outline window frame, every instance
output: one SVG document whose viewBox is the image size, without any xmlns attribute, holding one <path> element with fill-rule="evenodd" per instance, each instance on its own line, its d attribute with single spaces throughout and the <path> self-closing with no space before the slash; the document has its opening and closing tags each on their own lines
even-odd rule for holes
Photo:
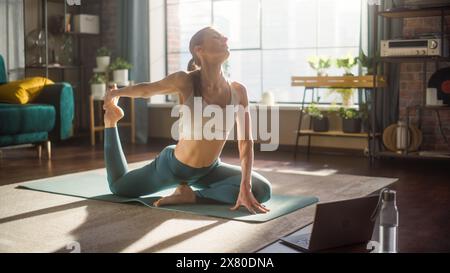
<svg viewBox="0 0 450 273">
<path fill-rule="evenodd" d="M 264 51 L 279 50 L 293 50 L 312 49 L 316 51 L 316 52 L 321 49 L 344 49 L 344 48 L 360 50 L 361 45 L 353 46 L 323 46 L 307 47 L 295 47 L 263 48 L 263 0 L 256 0 L 259 4 L 259 47 L 249 48 L 230 49 L 230 53 L 238 51 L 246 51 L 259 50 L 260 54 L 260 72 L 259 74 L 261 78 L 260 83 L 260 95 L 262 96 L 264 88 L 264 84 L 262 79 L 264 70 L 264 55 L 263 57 Z M 165 59 L 166 77 L 169 72 L 168 60 L 170 54 L 182 54 L 189 53 L 189 50 L 184 51 L 168 52 L 168 39 L 167 32 L 166 30 L 165 41 L 166 54 Z M 192 0 L 192 2 L 196 2 L 209 1 L 211 6 L 210 20 L 212 25 L 214 25 L 214 2 L 221 2 L 240 1 L 238 0 Z M 301 88 L 299 94 L 299 101 L 276 101 L 277 104 L 296 105 L 302 104 L 301 100 L 303 96 L 304 88 Z M 164 1 L 165 29 L 168 30 L 168 5 L 174 5 L 165 0 Z M 317 101 L 318 94 L 326 88 L 317 88 L 314 93 L 314 97 Z M 305 94 L 305 106 L 311 103 L 309 94 Z M 333 102 L 319 102 L 318 105 L 328 106 L 333 105 Z M 360 92 L 356 91 L 355 94 L 355 101 L 360 101 Z M 166 95 L 166 102 L 174 102 L 170 95 Z M 251 103 L 260 103 L 257 101 L 248 101 Z M 360 65 L 357 63 L 358 71 L 360 71 Z M 313 0 L 318 5 L 318 0 Z M 319 16 L 319 9 L 316 15 Z M 335 105 L 341 105 L 340 102 Z"/>
</svg>

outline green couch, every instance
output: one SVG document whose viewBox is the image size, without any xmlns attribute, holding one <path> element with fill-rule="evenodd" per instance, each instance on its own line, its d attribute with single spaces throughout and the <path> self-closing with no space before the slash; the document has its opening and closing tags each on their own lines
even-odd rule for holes
<svg viewBox="0 0 450 273">
<path fill-rule="evenodd" d="M 73 136 L 74 104 L 73 90 L 70 84 L 66 83 L 56 83 L 53 85 L 48 85 L 32 103 L 23 105 L 17 104 L 0 103 L 0 148 L 30 144 L 38 147 L 38 156 L 41 157 L 42 151 L 42 146 L 46 144 L 48 157 L 51 160 L 51 141 L 56 141 L 65 140 Z M 7 83 L 7 76 L 3 58 L 0 54 L 0 85 Z"/>
</svg>

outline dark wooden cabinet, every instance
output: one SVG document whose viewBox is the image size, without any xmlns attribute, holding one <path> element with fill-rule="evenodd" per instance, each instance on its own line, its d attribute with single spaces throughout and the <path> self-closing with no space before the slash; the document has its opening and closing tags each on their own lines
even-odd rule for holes
<svg viewBox="0 0 450 273">
<path fill-rule="evenodd" d="M 385 71 L 388 64 L 393 63 L 417 63 L 422 65 L 422 102 L 419 104 L 413 104 L 409 103 L 405 108 L 406 112 L 406 128 L 410 128 L 410 114 L 417 111 L 418 121 L 418 130 L 422 129 L 422 118 L 425 111 L 434 111 L 438 119 L 440 133 L 445 140 L 446 138 L 441 128 L 440 111 L 449 111 L 450 107 L 445 105 L 443 106 L 429 106 L 425 104 L 426 99 L 427 77 L 430 71 L 428 71 L 428 64 L 435 63 L 436 70 L 441 68 L 441 64 L 445 64 L 450 62 L 450 57 L 445 53 L 448 48 L 449 35 L 446 23 L 450 14 L 450 5 L 444 5 L 442 6 L 417 8 L 415 9 L 402 9 L 377 12 L 376 20 L 374 24 L 373 32 L 378 34 L 378 27 L 377 20 L 383 20 L 386 24 L 390 24 L 392 20 L 402 20 L 406 18 L 429 17 L 440 17 L 439 31 L 433 33 L 429 33 L 425 36 L 431 36 L 438 38 L 442 41 L 447 40 L 441 43 L 441 48 L 442 56 L 407 56 L 385 57 L 380 57 L 378 61 L 374 63 L 374 67 L 375 75 L 380 74 L 380 68 L 383 67 Z M 378 157 L 406 158 L 421 159 L 450 159 L 450 157 L 447 152 L 437 151 L 435 155 L 433 151 L 421 151 L 419 147 L 418 151 L 410 151 L 407 149 L 400 153 L 393 152 L 386 149 L 376 153 Z M 381 47 L 374 38 L 373 45 L 373 51 L 376 52 Z M 406 139 L 409 139 L 410 130 L 406 130 Z M 381 86 L 377 89 L 387 88 Z M 378 102 L 375 98 L 373 102 Z M 382 103 L 380 106 L 383 107 Z"/>
</svg>

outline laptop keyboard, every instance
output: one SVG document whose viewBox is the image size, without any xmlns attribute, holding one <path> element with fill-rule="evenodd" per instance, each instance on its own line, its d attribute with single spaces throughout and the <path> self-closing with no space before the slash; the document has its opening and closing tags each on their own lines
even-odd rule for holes
<svg viewBox="0 0 450 273">
<path fill-rule="evenodd" d="M 299 239 L 298 237 L 297 244 L 307 246 L 309 246 L 310 238 L 310 236 L 308 235 L 304 235 L 306 236 L 301 236 Z"/>
</svg>

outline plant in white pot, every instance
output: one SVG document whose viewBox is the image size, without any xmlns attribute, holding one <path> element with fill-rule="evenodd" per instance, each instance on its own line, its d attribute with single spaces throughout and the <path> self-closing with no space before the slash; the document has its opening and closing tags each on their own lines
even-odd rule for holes
<svg viewBox="0 0 450 273">
<path fill-rule="evenodd" d="M 97 55 L 96 59 L 97 67 L 100 71 L 105 71 L 107 70 L 109 65 L 110 65 L 110 57 L 111 53 L 109 49 L 106 47 L 102 47 L 97 50 Z"/>
<path fill-rule="evenodd" d="M 128 85 L 129 81 L 129 69 L 133 68 L 132 67 L 132 64 L 131 64 L 124 59 L 118 56 L 110 66 L 110 70 L 113 71 L 113 81 L 119 85 Z"/>
<path fill-rule="evenodd" d="M 97 100 L 102 100 L 105 95 L 106 89 L 106 77 L 102 74 L 98 73 L 94 73 L 94 74 L 90 80 L 91 88 L 91 93 L 94 99 Z"/>
</svg>

